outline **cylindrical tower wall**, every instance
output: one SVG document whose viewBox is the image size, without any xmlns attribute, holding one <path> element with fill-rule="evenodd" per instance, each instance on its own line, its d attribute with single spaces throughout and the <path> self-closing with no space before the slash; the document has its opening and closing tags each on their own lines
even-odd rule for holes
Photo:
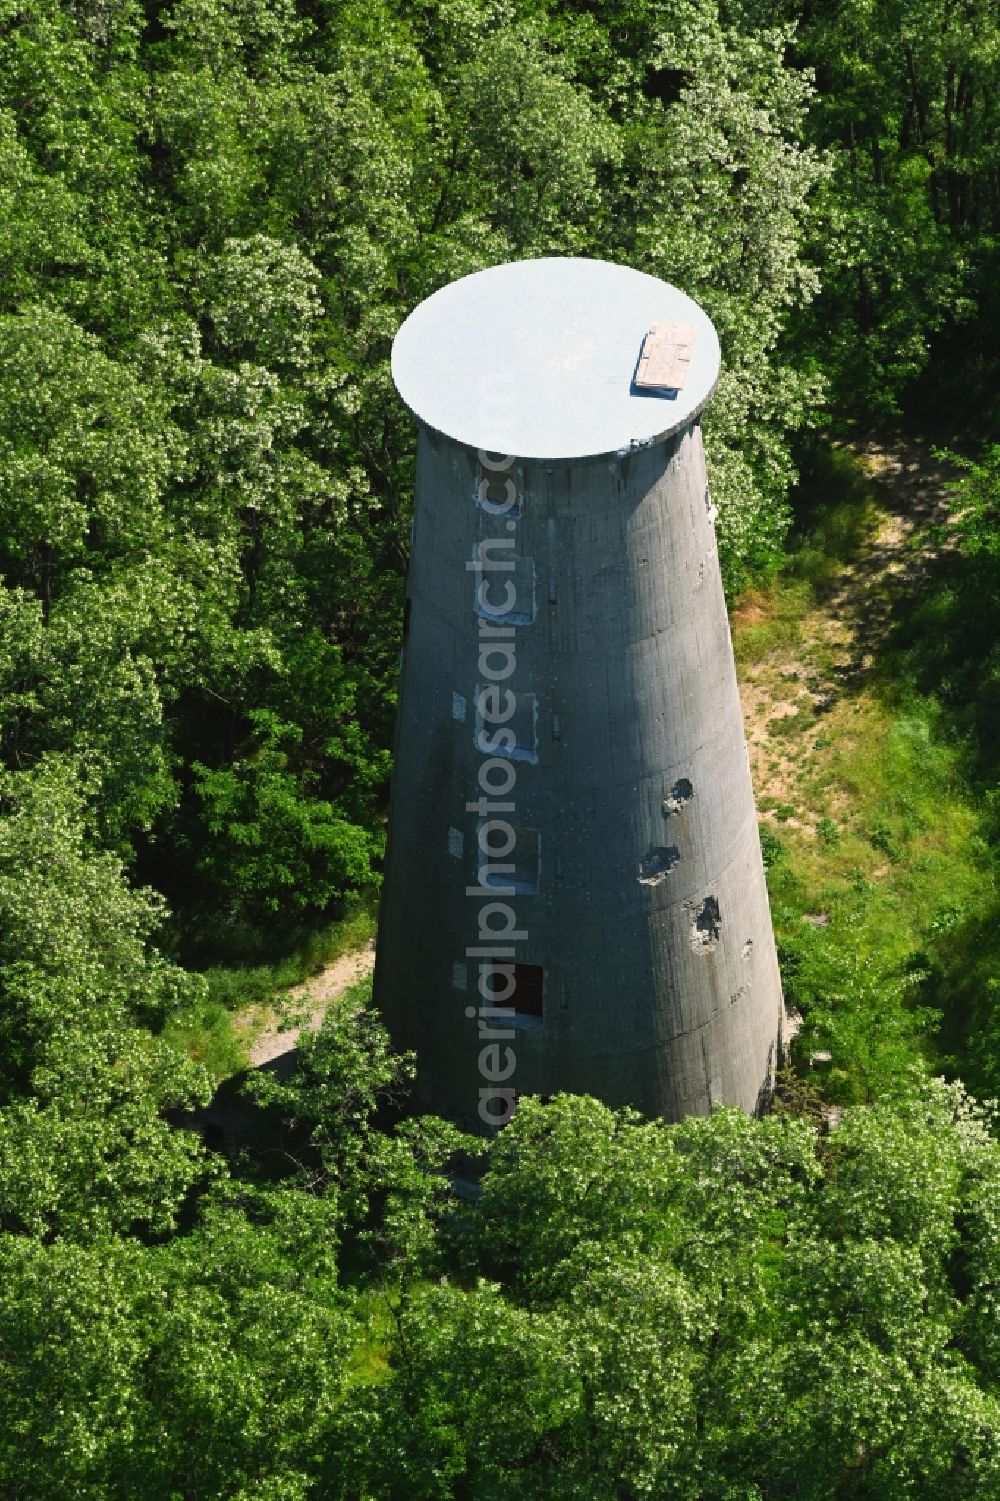
<svg viewBox="0 0 1000 1501">
<path fill-rule="evenodd" d="M 490 807 L 476 808 L 486 773 L 496 787 L 512 779 L 496 817 L 514 828 L 513 893 L 496 897 L 517 914 L 513 954 L 526 1001 L 496 1029 L 513 1033 L 486 1056 L 486 1085 L 548 1095 L 560 1089 L 674 1119 L 721 1102 L 756 1109 L 768 1091 L 781 1038 L 782 1004 L 712 513 L 697 420 L 672 437 L 628 454 L 572 462 L 515 462 L 509 472 L 517 500 L 501 515 L 476 451 L 422 427 L 393 784 L 391 834 L 376 968 L 376 996 L 397 1045 L 417 1050 L 419 1099 L 432 1109 L 475 1121 L 484 1085 L 483 1051 L 494 1037 L 478 1013 L 482 913 L 491 902 L 477 875 L 487 858 L 478 847 Z M 482 697 L 483 690 L 514 694 L 511 735 L 491 758 L 500 727 L 482 721 L 512 701 Z"/>
</svg>

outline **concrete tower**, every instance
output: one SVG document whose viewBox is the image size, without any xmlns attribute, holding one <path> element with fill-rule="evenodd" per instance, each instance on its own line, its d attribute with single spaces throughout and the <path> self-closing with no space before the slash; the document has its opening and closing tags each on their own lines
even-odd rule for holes
<svg viewBox="0 0 1000 1501">
<path fill-rule="evenodd" d="M 420 423 L 415 512 L 392 790 L 390 841 L 377 955 L 375 993 L 396 1045 L 417 1051 L 420 1102 L 466 1120 L 503 1124 L 518 1093 L 584 1092 L 672 1119 L 726 1102 L 753 1111 L 767 1097 L 781 1040 L 782 1000 L 698 418 L 716 386 L 721 358 L 714 327 L 696 302 L 657 278 L 604 262 L 555 258 L 502 265 L 451 284 L 419 305 L 395 337 L 392 367 L 396 388 Z M 653 324 L 666 325 L 674 359 L 668 390 L 642 387 L 644 339 Z"/>
</svg>

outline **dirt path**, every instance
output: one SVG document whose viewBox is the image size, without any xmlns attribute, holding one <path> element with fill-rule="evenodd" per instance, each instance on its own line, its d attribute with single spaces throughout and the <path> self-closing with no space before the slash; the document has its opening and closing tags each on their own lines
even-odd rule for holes
<svg viewBox="0 0 1000 1501">
<path fill-rule="evenodd" d="M 235 1018 L 236 1031 L 244 1039 L 251 1067 L 260 1067 L 293 1052 L 303 1032 L 313 1032 L 319 1029 L 330 1005 L 351 986 L 372 972 L 375 957 L 373 940 L 361 948 L 344 954 L 307 981 L 290 989 L 281 1003 L 272 1007 L 253 1006 Z"/>
<path fill-rule="evenodd" d="M 928 540 L 928 529 L 947 526 L 951 517 L 947 496 L 956 471 L 937 461 L 925 447 L 905 438 L 873 438 L 850 445 L 871 485 L 875 510 L 871 532 L 859 551 L 832 580 L 821 603 L 805 611 L 783 642 L 780 638 L 757 660 L 741 661 L 737 670 L 758 809 L 764 819 L 775 818 L 786 826 L 815 832 L 804 815 L 797 814 L 796 786 L 804 779 L 823 744 L 822 717 L 836 707 L 846 690 L 861 686 L 873 671 L 876 650 L 888 630 L 896 602 L 916 585 L 946 544 Z M 737 609 L 733 621 L 735 637 L 768 618 L 768 604 L 750 593 Z M 814 725 L 816 734 L 801 733 Z"/>
</svg>

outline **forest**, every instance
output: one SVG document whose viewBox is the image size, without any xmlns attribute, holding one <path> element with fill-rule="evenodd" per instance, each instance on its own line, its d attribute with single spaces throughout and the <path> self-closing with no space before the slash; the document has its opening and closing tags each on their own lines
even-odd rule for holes
<svg viewBox="0 0 1000 1501">
<path fill-rule="evenodd" d="M 701 1501 L 994 1501 L 1000 1493 L 1000 461 L 1000 12 L 981 0 L 0 0 L 0 1495 L 12 1501 Z M 416 303 L 454 278 L 504 260 L 551 254 L 603 257 L 661 275 L 699 300 L 720 330 L 724 373 L 705 430 L 738 667 L 754 706 L 751 752 L 786 999 L 802 1022 L 772 1113 L 651 1122 L 582 1096 L 528 1101 L 491 1141 L 406 1109 L 413 1059 L 394 1054 L 362 983 L 331 1007 L 288 1076 L 250 1068 L 238 1019 L 370 934 L 381 872 L 416 436 L 388 376 L 392 336 Z M 223 1150 L 203 1123 L 220 1093 L 250 1124 L 240 1150 Z M 454 1164 L 475 1163 L 481 1194 L 454 1192 Z"/>
</svg>

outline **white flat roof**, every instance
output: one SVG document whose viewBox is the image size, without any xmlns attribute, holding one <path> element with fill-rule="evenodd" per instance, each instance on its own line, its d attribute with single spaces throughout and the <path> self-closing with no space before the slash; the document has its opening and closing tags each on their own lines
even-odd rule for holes
<svg viewBox="0 0 1000 1501">
<path fill-rule="evenodd" d="M 424 425 L 466 446 L 525 459 L 562 461 L 626 452 L 663 440 L 689 424 L 710 399 L 720 372 L 720 350 L 714 326 L 699 305 L 672 285 L 632 268 L 595 260 L 551 257 L 503 264 L 453 282 L 422 302 L 399 328 L 392 349 L 392 375 L 402 400 Z M 693 355 L 683 389 L 672 395 L 635 388 L 634 377 L 645 334 L 657 322 L 692 324 L 696 331 Z"/>
</svg>

